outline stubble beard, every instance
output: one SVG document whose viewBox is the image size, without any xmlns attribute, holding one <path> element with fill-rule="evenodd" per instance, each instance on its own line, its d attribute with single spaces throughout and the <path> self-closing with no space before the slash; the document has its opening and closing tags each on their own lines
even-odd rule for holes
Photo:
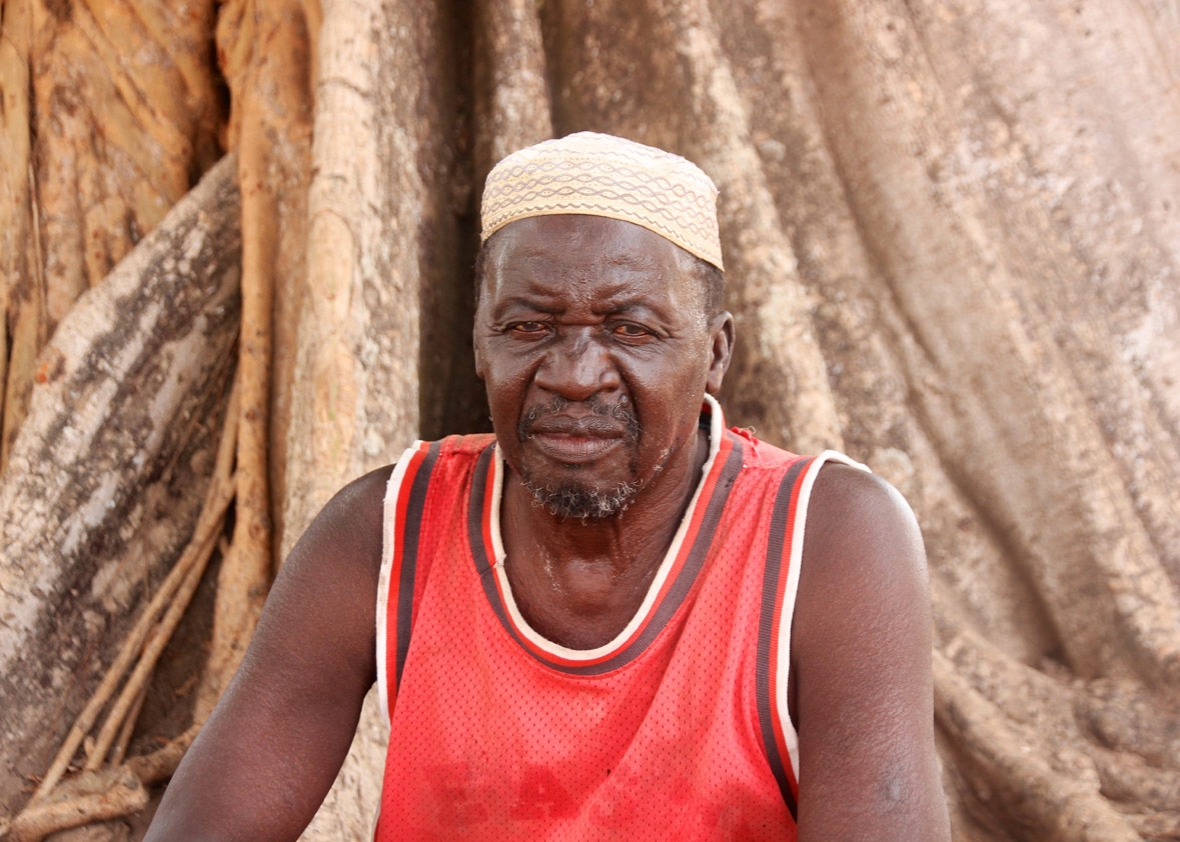
<svg viewBox="0 0 1180 842">
<path fill-rule="evenodd" d="M 596 487 L 572 482 L 563 483 L 556 486 L 538 484 L 527 478 L 523 482 L 533 497 L 535 505 L 544 509 L 552 515 L 563 519 L 572 518 L 585 522 L 603 520 L 621 514 L 629 505 L 632 499 L 642 486 L 638 481 L 625 482 L 605 491 Z"/>
<path fill-rule="evenodd" d="M 639 477 L 637 464 L 633 459 L 629 465 L 630 478 L 605 488 L 592 484 L 571 480 L 555 484 L 540 482 L 529 470 L 522 470 L 520 474 L 524 487 L 532 494 L 535 505 L 560 518 L 575 518 L 584 522 L 601 520 L 622 514 L 645 484 Z M 638 419 L 625 396 L 611 405 L 602 398 L 595 396 L 585 402 L 594 414 L 621 421 L 625 426 L 624 441 L 636 453 L 641 433 Z M 521 421 L 518 427 L 518 438 L 522 445 L 530 436 L 531 425 L 538 419 L 561 411 L 571 403 L 568 399 L 558 396 L 547 404 L 532 408 Z M 653 476 L 662 470 L 666 457 L 655 469 Z"/>
</svg>

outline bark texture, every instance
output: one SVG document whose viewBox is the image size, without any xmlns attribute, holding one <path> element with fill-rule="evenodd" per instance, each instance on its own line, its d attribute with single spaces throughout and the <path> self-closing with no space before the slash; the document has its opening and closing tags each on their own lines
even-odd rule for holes
<svg viewBox="0 0 1180 842">
<path fill-rule="evenodd" d="M 0 671 L 0 731 L 3 735 L 3 771 L 1 795 L 8 806 L 16 803 L 21 777 L 41 774 L 103 665 L 94 656 L 127 627 L 128 617 L 184 547 L 202 499 L 191 490 L 203 488 L 216 442 L 205 424 L 215 416 L 233 368 L 233 347 L 237 332 L 240 247 L 233 159 L 227 159 L 173 209 L 165 225 L 149 236 L 104 281 L 79 299 L 41 354 L 27 420 L 15 442 L 0 488 Z"/>
<path fill-rule="evenodd" d="M 1 0 L 0 303 L 6 308 L 0 372 L 6 372 L 4 442 L 18 441 L 0 483 L 0 502 L 19 497 L 29 453 L 59 440 L 63 409 L 37 414 L 38 401 L 63 378 L 45 345 L 82 290 L 97 282 L 214 159 L 213 138 L 235 151 L 241 198 L 242 311 L 234 527 L 222 548 L 210 661 L 202 677 L 195 719 L 217 696 L 249 635 L 272 568 L 334 490 L 359 473 L 390 461 L 414 438 L 488 428 L 481 387 L 472 372 L 470 337 L 479 189 L 493 161 L 530 142 L 583 129 L 614 132 L 689 156 L 718 182 L 729 305 L 738 323 L 738 351 L 723 394 L 730 420 L 798 452 L 840 447 L 897 485 L 916 508 L 926 536 L 934 589 L 936 717 L 956 840 L 1180 840 L 1180 245 L 1180 8 L 1171 0 L 942 0 L 927 5 L 896 0 L 475 0 L 235 0 L 186 4 L 184 15 L 129 1 Z M 380 781 L 381 726 L 370 708 L 339 782 L 305 839 L 361 839 L 368 834 Z M 47 582 L 137 581 L 65 559 L 61 530 L 4 556 L 5 591 Z M 48 665 L 79 685 L 50 731 L 59 739 L 101 671 L 71 647 L 4 673 L 18 706 L 60 696 L 37 684 Z M 124 602 L 98 625 L 83 603 L 63 614 L 38 595 L 28 627 L 91 622 L 94 660 L 109 664 L 132 602 Z M 151 486 L 125 470 L 91 496 L 123 508 L 148 505 Z M 178 548 L 205 492 L 197 481 L 168 500 Z M 130 402 L 96 405 L 108 428 L 141 445 Z M 74 541 L 107 547 L 118 531 L 79 512 Z M 46 495 L 43 516 L 65 521 L 65 503 Z M 6 754 L 7 808 L 20 803 Z M 132 317 L 129 309 L 104 315 L 113 331 Z"/>
<path fill-rule="evenodd" d="M 81 293 L 101 281 L 116 263 L 151 229 L 220 155 L 216 138 L 220 110 L 209 38 L 215 18 L 213 0 L 166 5 L 145 0 L 5 0 L 0 4 L 3 38 L 0 50 L 0 96 L 6 145 L 0 199 L 0 229 L 4 247 L 0 263 L 0 282 L 6 288 L 10 343 L 7 368 L 0 371 L 5 384 L 1 468 L 27 410 L 38 352 Z"/>
</svg>

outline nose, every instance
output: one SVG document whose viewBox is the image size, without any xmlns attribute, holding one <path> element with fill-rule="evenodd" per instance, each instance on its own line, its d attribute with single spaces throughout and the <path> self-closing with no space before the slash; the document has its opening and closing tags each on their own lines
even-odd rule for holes
<svg viewBox="0 0 1180 842">
<path fill-rule="evenodd" d="M 593 328 L 563 331 L 550 346 L 536 373 L 535 384 L 543 389 L 573 401 L 584 401 L 596 394 L 617 389 L 620 385 L 619 373 L 609 351 L 593 334 Z"/>
</svg>

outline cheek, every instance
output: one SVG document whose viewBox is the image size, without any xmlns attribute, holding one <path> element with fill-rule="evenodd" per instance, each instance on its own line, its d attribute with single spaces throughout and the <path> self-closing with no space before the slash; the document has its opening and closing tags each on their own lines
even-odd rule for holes
<svg viewBox="0 0 1180 842">
<path fill-rule="evenodd" d="M 514 405 L 520 403 L 519 389 L 515 387 L 513 381 L 504 377 L 502 372 L 497 372 L 485 375 L 485 384 L 489 406 L 494 416 L 501 416 Z"/>
<path fill-rule="evenodd" d="M 486 382 L 490 388 L 504 384 L 509 384 L 522 378 L 522 369 L 527 368 L 527 361 L 518 354 L 513 354 L 510 343 L 506 343 L 503 337 L 492 335 L 486 335 L 476 339 L 474 348 L 477 365 L 480 369 L 480 375 Z"/>
<path fill-rule="evenodd" d="M 642 370 L 636 368 L 634 372 L 637 384 L 641 382 L 644 390 L 650 393 L 661 393 L 674 402 L 690 393 L 703 388 L 707 379 L 709 367 L 709 356 L 707 351 L 702 349 L 699 343 L 693 343 L 688 347 L 683 347 L 679 353 L 669 354 L 659 360 L 652 360 L 650 365 L 643 366 Z"/>
<path fill-rule="evenodd" d="M 516 388 L 532 379 L 535 366 L 531 360 L 523 356 L 500 353 L 493 356 L 489 363 L 485 365 L 485 375 L 488 380 L 506 388 Z"/>
<path fill-rule="evenodd" d="M 707 366 L 695 359 L 691 365 L 669 366 L 662 370 L 646 372 L 646 377 L 632 379 L 628 385 L 638 413 L 641 425 L 646 428 L 653 423 L 660 430 L 646 430 L 644 432 L 675 436 L 680 435 L 679 422 L 683 419 L 686 426 L 695 426 L 697 414 L 704 395 L 707 376 Z"/>
<path fill-rule="evenodd" d="M 528 392 L 528 385 L 531 379 L 528 366 L 515 361 L 494 357 L 488 365 L 485 359 L 483 377 L 489 406 L 493 421 L 498 429 L 506 425 L 515 427 L 523 411 Z"/>
</svg>

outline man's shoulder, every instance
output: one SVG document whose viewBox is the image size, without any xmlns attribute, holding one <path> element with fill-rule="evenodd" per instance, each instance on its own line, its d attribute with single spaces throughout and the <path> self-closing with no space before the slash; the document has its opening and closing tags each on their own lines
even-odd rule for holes
<svg viewBox="0 0 1180 842">
<path fill-rule="evenodd" d="M 404 474 L 412 461 L 429 461 L 432 471 L 438 462 L 476 462 L 496 440 L 494 434 L 488 433 L 450 435 L 434 441 L 418 440 L 405 449 L 395 462 L 372 471 L 358 478 L 342 489 L 336 494 L 344 502 L 350 501 L 362 504 L 376 497 L 383 498 L 387 494 L 389 484 L 400 464 L 404 470 L 399 474 Z"/>
<path fill-rule="evenodd" d="M 302 557 L 304 548 L 315 547 L 315 556 L 330 559 L 366 559 L 372 557 L 379 561 L 384 502 L 389 480 L 397 464 L 389 464 L 373 470 L 353 480 L 336 492 L 320 511 L 292 551 L 292 558 Z"/>
<path fill-rule="evenodd" d="M 802 455 L 760 439 L 753 428 L 735 427 L 730 428 L 727 434 L 742 442 L 743 468 L 761 468 L 783 474 L 791 470 L 802 471 L 810 468 L 819 470 L 819 476 L 849 477 L 859 475 L 868 481 L 861 480 L 862 486 L 860 492 L 855 489 L 856 480 L 847 480 L 855 485 L 845 489 L 854 495 L 867 491 L 872 494 L 871 487 L 878 486 L 884 488 L 888 484 L 873 477 L 867 467 L 838 451 L 827 450 L 820 454 Z M 835 484 L 842 487 L 846 484 L 838 479 L 825 479 L 824 484 Z"/>
<path fill-rule="evenodd" d="M 758 438 L 756 428 L 732 426 L 726 433 L 738 441 L 742 449 L 743 468 L 763 468 L 780 471 L 807 458 Z"/>
<path fill-rule="evenodd" d="M 877 600 L 893 601 L 916 611 L 928 598 L 926 561 L 921 534 L 915 515 L 905 499 L 889 482 L 865 470 L 838 463 L 827 463 L 817 472 L 807 516 L 807 536 L 803 551 L 802 581 L 821 605 L 856 605 Z M 802 625 L 809 622 L 805 614 Z"/>
<path fill-rule="evenodd" d="M 412 489 L 421 489 L 413 493 L 423 493 L 428 485 L 432 487 L 439 485 L 454 488 L 465 486 L 479 469 L 478 465 L 488 466 L 496 436 L 489 433 L 453 435 L 434 441 L 416 441 L 403 452 L 394 468 L 391 481 L 395 486 L 408 492 Z M 390 493 L 402 493 L 391 488 Z"/>
<path fill-rule="evenodd" d="M 850 528 L 869 537 L 887 526 L 889 532 L 906 532 L 918 528 L 912 510 L 898 490 L 864 466 L 842 453 L 829 450 L 817 455 L 800 455 L 759 439 L 752 430 L 735 427 L 729 431 L 742 441 L 742 469 L 761 469 L 780 482 L 787 481 L 806 488 L 807 522 L 808 532 L 818 532 L 831 526 L 847 535 Z M 814 474 L 808 481 L 803 482 L 805 474 Z"/>
<path fill-rule="evenodd" d="M 826 525 L 828 521 L 844 530 L 863 530 L 865 537 L 870 537 L 888 527 L 890 532 L 897 530 L 906 532 L 918 528 L 912 510 L 900 493 L 888 482 L 862 466 L 833 459 L 826 461 L 818 473 L 812 493 L 813 519 L 817 526 Z"/>
<path fill-rule="evenodd" d="M 496 440 L 493 433 L 476 433 L 472 434 L 451 435 L 439 441 L 440 449 L 444 452 L 459 455 L 480 455 L 491 444 Z"/>
</svg>

